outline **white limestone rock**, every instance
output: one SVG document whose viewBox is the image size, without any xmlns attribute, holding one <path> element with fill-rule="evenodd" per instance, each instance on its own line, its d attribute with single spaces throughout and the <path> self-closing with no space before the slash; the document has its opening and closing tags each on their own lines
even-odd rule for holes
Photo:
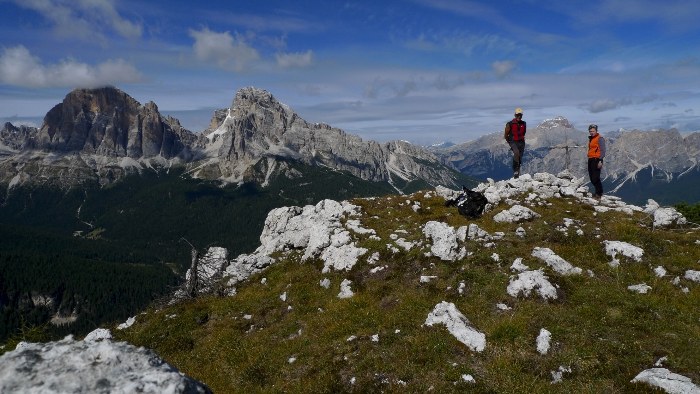
<svg viewBox="0 0 700 394">
<path fill-rule="evenodd" d="M 432 326 L 436 324 L 440 324 L 445 325 L 450 333 L 461 342 L 465 344 L 471 351 L 481 352 L 485 349 L 486 343 L 486 339 L 485 334 L 478 331 L 474 328 L 466 317 L 456 308 L 455 304 L 443 301 L 434 307 L 433 311 L 427 317 L 424 324 L 427 326 Z"/>
<path fill-rule="evenodd" d="M 499 222 L 515 223 L 533 219 L 542 216 L 537 213 L 526 207 L 519 205 L 513 205 L 510 209 L 506 210 L 500 212 L 494 216 L 494 221 Z"/>
<path fill-rule="evenodd" d="M 112 339 L 112 335 L 110 331 L 110 330 L 102 328 L 98 328 L 87 334 L 83 340 L 86 342 L 92 342 L 110 339 Z"/>
<path fill-rule="evenodd" d="M 338 298 L 344 299 L 353 297 L 354 293 L 351 289 L 350 285 L 352 284 L 352 281 L 348 280 L 349 279 L 344 279 L 341 284 L 340 287 L 340 291 L 338 295 Z"/>
<path fill-rule="evenodd" d="M 562 275 L 578 275 L 582 273 L 582 269 L 574 266 L 559 256 L 554 253 L 551 249 L 545 248 L 535 247 L 532 252 L 532 256 L 536 257 L 542 260 L 550 267 L 556 272 Z"/>
<path fill-rule="evenodd" d="M 700 394 L 700 387 L 692 383 L 691 379 L 682 375 L 676 374 L 665 368 L 651 368 L 641 372 L 630 381 L 633 383 L 645 383 L 651 386 L 660 388 L 670 394 Z"/>
<path fill-rule="evenodd" d="M 687 270 L 685 273 L 684 278 L 692 281 L 698 283 L 700 283 L 700 271 L 694 270 Z"/>
<path fill-rule="evenodd" d="M 211 291 L 211 285 L 223 277 L 226 269 L 229 265 L 228 256 L 228 249 L 221 247 L 209 247 L 204 255 L 198 258 L 197 263 L 197 276 L 193 275 L 192 269 L 188 269 L 186 273 L 186 288 L 192 288 L 199 294 L 207 293 Z M 181 298 L 185 295 L 184 291 L 175 293 L 175 298 Z M 196 279 L 197 283 L 190 283 Z"/>
<path fill-rule="evenodd" d="M 547 354 L 550 348 L 551 336 L 551 332 L 543 328 L 542 328 L 536 340 L 536 345 L 538 353 L 543 355 Z"/>
<path fill-rule="evenodd" d="M 641 294 L 645 294 L 649 292 L 652 288 L 645 283 L 641 283 L 641 284 L 627 286 L 628 290 Z"/>
<path fill-rule="evenodd" d="M 666 269 L 662 266 L 657 266 L 654 270 L 655 275 L 660 278 L 665 276 L 667 273 Z"/>
<path fill-rule="evenodd" d="M 521 258 L 516 258 L 510 267 L 511 271 L 516 272 L 521 272 L 529 270 L 529 267 L 521 262 L 524 260 Z"/>
<path fill-rule="evenodd" d="M 550 282 L 542 270 L 535 270 L 533 271 L 527 271 L 519 273 L 516 278 L 512 276 L 506 292 L 513 297 L 517 297 L 521 293 L 527 298 L 534 290 L 544 299 L 558 299 L 556 289 Z"/>
<path fill-rule="evenodd" d="M 436 194 L 446 200 L 456 199 L 461 193 L 460 191 L 456 190 L 450 189 L 441 185 L 438 185 L 435 189 Z"/>
<path fill-rule="evenodd" d="M 661 207 L 656 201 L 649 199 L 646 206 L 644 207 L 643 212 L 653 216 L 653 228 L 662 227 L 667 227 L 673 225 L 679 225 L 686 224 L 687 222 L 686 218 L 674 208 L 670 207 Z"/>
<path fill-rule="evenodd" d="M 616 256 L 620 254 L 633 260 L 640 263 L 642 257 L 644 253 L 643 249 L 622 241 L 609 241 L 607 240 L 603 242 L 606 254 L 612 258 L 612 261 L 608 263 L 614 267 L 619 266 L 620 262 Z"/>
<path fill-rule="evenodd" d="M 428 239 L 432 240 L 432 244 L 430 248 L 431 253 L 436 256 L 445 261 L 454 261 L 458 259 L 462 259 L 466 254 L 466 250 L 463 246 L 461 250 L 457 241 L 457 235 L 454 228 L 444 223 L 435 221 L 428 221 L 423 227 L 423 233 Z"/>
<path fill-rule="evenodd" d="M 228 277 L 227 287 L 234 288 L 239 283 L 247 279 L 253 275 L 260 272 L 276 262 L 271 256 L 256 254 L 241 254 L 230 262 L 224 273 L 224 277 Z"/>
<path fill-rule="evenodd" d="M 129 317 L 125 322 L 118 325 L 116 329 L 121 330 L 126 329 L 130 327 L 136 322 L 136 318 L 134 317 Z"/>
<path fill-rule="evenodd" d="M 368 250 L 357 247 L 349 231 L 343 226 L 341 219 L 359 215 L 359 207 L 345 201 L 339 202 L 326 199 L 316 204 L 303 207 L 284 207 L 271 210 L 268 214 L 260 238 L 261 245 L 251 255 L 243 254 L 232 260 L 223 275 L 229 278 L 228 283 L 231 294 L 236 292 L 234 286 L 252 275 L 261 271 L 276 262 L 270 255 L 274 253 L 295 250 L 303 251 L 302 261 L 318 258 L 324 261 L 324 272 L 331 270 L 350 270 Z M 362 229 L 358 221 L 350 221 L 349 228 L 359 234 L 373 234 L 373 230 Z"/>
<path fill-rule="evenodd" d="M 99 392 L 132 393 L 212 393 L 205 385 L 186 376 L 160 358 L 150 350 L 121 342 L 113 342 L 106 337 L 101 340 L 75 341 L 71 335 L 62 340 L 48 343 L 23 343 L 21 347 L 0 356 L 0 393 L 82 393 Z"/>
</svg>

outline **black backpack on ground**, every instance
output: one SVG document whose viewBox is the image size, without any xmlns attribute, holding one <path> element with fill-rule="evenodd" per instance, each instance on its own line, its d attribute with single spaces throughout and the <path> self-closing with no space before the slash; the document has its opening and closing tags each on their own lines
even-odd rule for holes
<svg viewBox="0 0 700 394">
<path fill-rule="evenodd" d="M 479 218 L 483 213 L 486 205 L 488 201 L 483 193 L 479 192 L 473 191 L 463 186 L 463 191 L 457 198 L 451 199 L 446 201 L 445 206 L 456 206 L 460 214 L 466 217 L 473 219 Z"/>
</svg>

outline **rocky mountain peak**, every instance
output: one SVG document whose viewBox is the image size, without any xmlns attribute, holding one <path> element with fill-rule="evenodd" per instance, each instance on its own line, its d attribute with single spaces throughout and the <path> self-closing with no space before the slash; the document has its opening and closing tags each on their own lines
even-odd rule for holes
<svg viewBox="0 0 700 394">
<path fill-rule="evenodd" d="M 0 156 L 15 155 L 32 150 L 32 155 L 22 155 L 22 165 L 13 165 L 12 159 L 0 163 L 0 179 L 8 182 L 13 179 L 32 180 L 67 187 L 87 182 L 111 183 L 128 173 L 140 170 L 144 164 L 170 165 L 174 162 L 185 162 L 197 157 L 198 137 L 182 127 L 176 119 L 162 116 L 153 101 L 143 105 L 124 92 L 114 87 L 109 86 L 95 89 L 76 89 L 67 94 L 64 99 L 47 113 L 40 129 L 6 125 L 0 132 L 0 146 L 5 153 Z M 47 161 L 42 159 L 50 154 L 53 160 Z M 30 160 L 33 165 L 26 165 Z"/>
<path fill-rule="evenodd" d="M 574 127 L 571 124 L 568 119 L 562 116 L 558 116 L 551 119 L 546 119 L 536 127 L 542 129 L 551 129 L 559 127 L 567 128 L 570 129 Z"/>
<path fill-rule="evenodd" d="M 158 156 L 169 159 L 180 154 L 185 147 L 181 140 L 184 136 L 181 127 L 172 127 L 174 122 L 169 122 L 161 116 L 155 103 L 151 101 L 144 106 L 124 92 L 114 87 L 105 87 L 94 89 L 76 89 L 69 93 L 62 102 L 52 108 L 47 114 L 39 132 L 38 147 L 46 151 L 69 152 L 79 152 L 110 157 L 129 157 L 137 159 Z"/>
<path fill-rule="evenodd" d="M 114 87 L 109 86 L 107 87 L 88 89 L 76 89 L 72 91 L 64 98 L 63 102 L 55 106 L 47 115 L 44 121 L 45 126 L 48 122 L 50 127 L 54 116 L 59 116 L 68 112 L 76 114 L 81 112 L 95 114 L 100 113 L 105 114 L 112 113 L 116 110 L 127 111 L 136 111 L 140 105 L 137 101 L 124 92 Z"/>
<path fill-rule="evenodd" d="M 3 129 L 9 131 L 7 132 L 13 131 L 17 131 L 17 128 L 10 122 L 6 122 L 3 127 Z"/>
<path fill-rule="evenodd" d="M 12 151 L 18 151 L 24 148 L 33 146 L 32 145 L 37 132 L 37 128 L 23 125 L 16 126 L 9 122 L 6 122 L 0 132 L 0 149 L 1 151 L 3 146 Z M 2 156 L 1 152 L 0 156 Z"/>
<path fill-rule="evenodd" d="M 146 103 L 144 107 L 145 107 L 146 111 L 153 112 L 159 112 L 159 110 L 157 106 L 153 101 L 148 101 L 150 102 Z"/>
<path fill-rule="evenodd" d="M 433 154 L 424 149 L 405 142 L 395 141 L 382 144 L 372 141 L 364 141 L 359 137 L 322 123 L 310 123 L 299 117 L 290 107 L 277 101 L 271 93 L 261 89 L 247 87 L 237 91 L 230 110 L 215 112 L 209 128 L 205 133 L 209 143 L 207 149 L 216 158 L 200 168 L 195 176 L 214 177 L 231 182 L 237 182 L 252 177 L 251 168 L 259 168 L 255 165 L 264 158 L 268 164 L 263 167 L 264 173 L 257 175 L 268 176 L 275 168 L 275 160 L 282 158 L 296 160 L 308 165 L 320 165 L 347 172 L 366 180 L 392 182 L 396 179 L 408 180 L 418 178 L 431 183 L 455 184 L 453 170 L 442 166 Z M 434 167 L 422 164 L 420 160 L 434 163 Z"/>
</svg>

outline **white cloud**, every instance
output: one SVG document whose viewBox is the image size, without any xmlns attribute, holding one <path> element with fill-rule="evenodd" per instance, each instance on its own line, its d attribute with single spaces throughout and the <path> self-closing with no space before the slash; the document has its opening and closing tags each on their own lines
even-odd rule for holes
<svg viewBox="0 0 700 394">
<path fill-rule="evenodd" d="M 193 48 L 195 55 L 200 61 L 211 62 L 224 69 L 238 71 L 238 72 L 246 70 L 250 65 L 260 59 L 258 51 L 247 43 L 244 37 L 238 34 L 234 37 L 228 32 L 219 33 L 212 31 L 205 27 L 200 31 L 190 29 L 189 34 L 195 41 Z"/>
<path fill-rule="evenodd" d="M 604 98 L 606 99 L 601 99 L 593 101 L 587 108 L 591 113 L 598 113 L 616 109 L 624 105 L 629 104 L 629 101 L 617 99 Z"/>
<path fill-rule="evenodd" d="M 0 58 L 0 82 L 6 84 L 25 87 L 39 88 L 50 87 L 93 87 L 127 82 L 138 82 L 143 78 L 134 66 L 121 59 L 109 60 L 98 65 L 94 66 L 78 62 L 73 59 L 65 59 L 56 64 L 44 65 L 38 57 L 34 56 L 23 45 L 12 48 L 5 48 Z"/>
<path fill-rule="evenodd" d="M 418 90 L 418 84 L 412 77 L 405 80 L 391 80 L 378 77 L 370 84 L 365 87 L 364 93 L 364 97 L 374 99 L 379 98 L 382 96 L 387 96 L 391 98 L 403 97 L 414 91 Z M 381 95 L 385 91 L 389 91 L 388 95 Z"/>
<path fill-rule="evenodd" d="M 492 69 L 498 78 L 502 78 L 510 74 L 516 67 L 515 62 L 511 61 L 497 61 L 491 64 Z"/>
<path fill-rule="evenodd" d="M 604 0 L 596 11 L 599 21 L 601 16 L 605 19 L 610 19 L 620 21 L 640 22 L 649 20 L 654 21 L 659 20 L 670 26 L 674 29 L 697 29 L 697 16 L 700 11 L 700 3 L 695 1 L 679 0 L 667 0 L 660 3 L 654 0 L 637 0 L 632 3 L 625 0 Z"/>
<path fill-rule="evenodd" d="M 615 99 L 609 98 L 599 99 L 592 102 L 587 108 L 588 111 L 592 113 L 598 113 L 620 108 L 626 106 L 644 104 L 660 100 L 660 96 L 656 94 L 649 94 L 649 95 L 633 99 L 625 97 Z M 676 103 L 666 103 L 662 105 L 676 107 Z"/>
<path fill-rule="evenodd" d="M 104 20 L 120 35 L 127 38 L 139 38 L 142 34 L 142 26 L 121 17 L 114 7 L 111 0 L 81 0 L 75 3 L 83 7 L 83 11 L 90 11 L 100 19 Z"/>
<path fill-rule="evenodd" d="M 49 0 L 14 0 L 15 4 L 21 7 L 33 10 L 52 22 L 56 31 L 59 35 L 82 38 L 87 41 L 97 39 L 101 41 L 105 40 L 103 33 L 106 29 L 111 29 L 119 35 L 126 38 L 139 38 L 142 34 L 142 28 L 141 24 L 127 20 L 119 14 L 111 0 L 83 0 L 71 1 Z"/>
<path fill-rule="evenodd" d="M 447 75 L 440 73 L 435 78 L 432 86 L 437 89 L 443 91 L 447 91 L 455 89 L 465 85 L 467 77 L 461 76 L 451 77 Z M 469 78 L 476 80 L 482 77 L 478 73 L 472 73 Z"/>
<path fill-rule="evenodd" d="M 404 44 L 407 48 L 417 50 L 433 52 L 461 53 L 467 55 L 486 52 L 508 53 L 516 51 L 518 49 L 516 42 L 494 34 L 478 35 L 470 34 L 449 32 L 451 33 L 435 33 L 428 35 L 423 33 L 415 38 L 407 40 Z"/>
<path fill-rule="evenodd" d="M 280 53 L 276 55 L 277 65 L 283 68 L 300 67 L 307 67 L 313 63 L 313 52 L 310 50 L 302 53 Z"/>
</svg>

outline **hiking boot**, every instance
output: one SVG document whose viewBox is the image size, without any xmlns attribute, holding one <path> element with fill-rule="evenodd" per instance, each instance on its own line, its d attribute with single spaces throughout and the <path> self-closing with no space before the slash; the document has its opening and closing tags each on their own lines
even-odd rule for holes
<svg viewBox="0 0 700 394">
<path fill-rule="evenodd" d="M 515 171 L 513 175 L 513 178 L 517 179 L 518 178 L 519 178 L 520 173 L 519 171 Z"/>
<path fill-rule="evenodd" d="M 597 200 L 601 200 L 602 196 L 601 194 L 595 194 L 594 193 L 593 198 Z"/>
</svg>

